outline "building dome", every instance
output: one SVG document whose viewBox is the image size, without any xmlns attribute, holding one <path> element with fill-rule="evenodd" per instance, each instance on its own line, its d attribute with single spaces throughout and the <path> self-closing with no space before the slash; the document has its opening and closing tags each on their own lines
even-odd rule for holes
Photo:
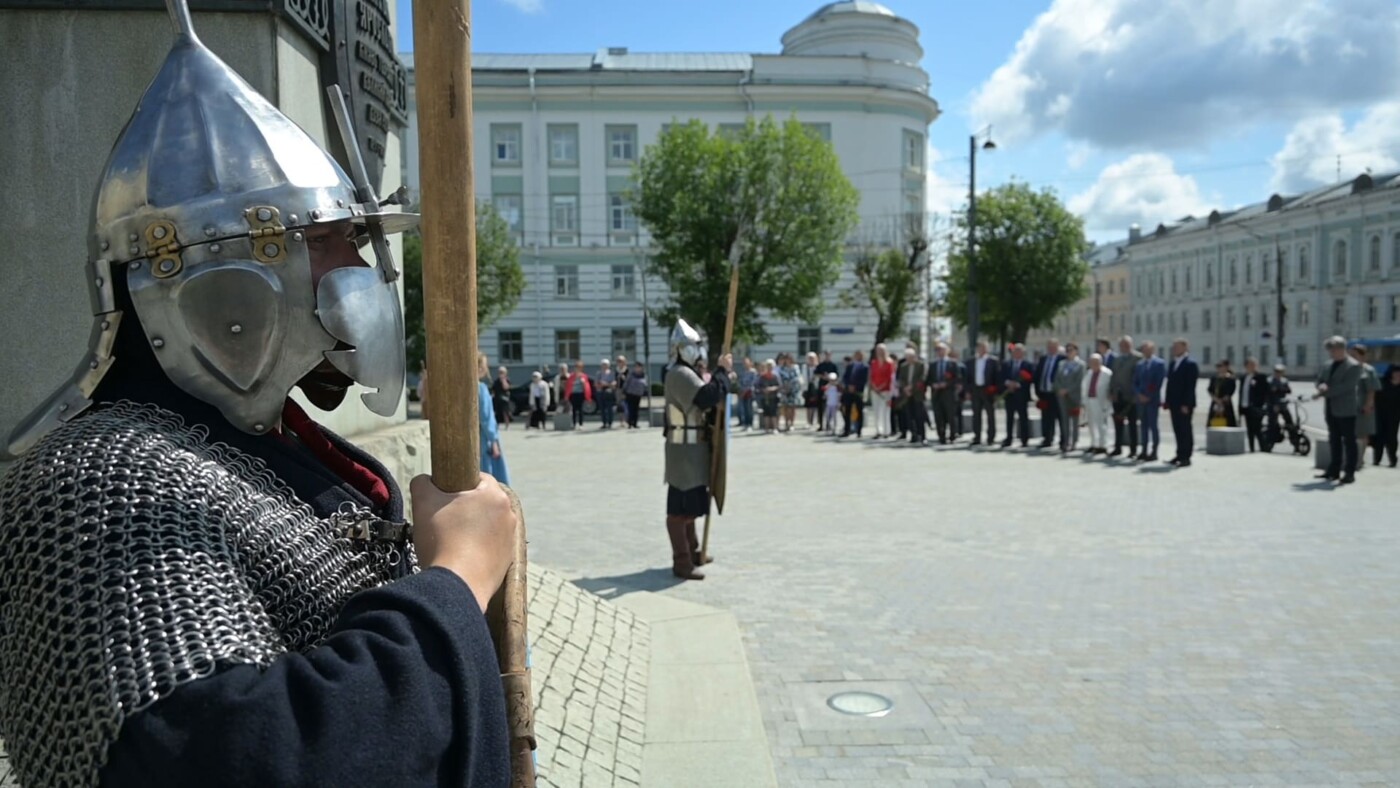
<svg viewBox="0 0 1400 788">
<path fill-rule="evenodd" d="M 918 64 L 924 54 L 918 40 L 918 28 L 883 5 L 869 0 L 845 0 L 825 4 L 782 36 L 783 55 L 830 56 L 851 56 Z"/>
</svg>

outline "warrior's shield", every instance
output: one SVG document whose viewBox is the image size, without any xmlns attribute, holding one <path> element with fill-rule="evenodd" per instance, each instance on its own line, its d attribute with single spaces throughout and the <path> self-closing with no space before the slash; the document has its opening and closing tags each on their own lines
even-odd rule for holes
<svg viewBox="0 0 1400 788">
<path fill-rule="evenodd" d="M 727 473 L 727 452 L 730 435 L 730 398 L 726 393 L 721 404 L 716 406 L 714 416 L 717 422 L 711 432 L 711 461 L 709 483 L 710 492 L 714 501 L 717 513 L 722 514 L 725 500 Z"/>
</svg>

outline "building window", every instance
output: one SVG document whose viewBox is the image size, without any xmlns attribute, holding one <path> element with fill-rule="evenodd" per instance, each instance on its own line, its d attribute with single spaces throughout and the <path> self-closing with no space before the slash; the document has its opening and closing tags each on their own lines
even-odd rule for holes
<svg viewBox="0 0 1400 788">
<path fill-rule="evenodd" d="M 550 124 L 548 128 L 549 150 L 549 163 L 553 166 L 578 166 L 578 124 Z"/>
<path fill-rule="evenodd" d="M 1212 324 L 1212 312 L 1208 309 L 1202 309 L 1202 325 L 1204 330 L 1211 330 Z"/>
<path fill-rule="evenodd" d="M 637 225 L 636 219 L 630 202 L 625 194 L 614 193 L 609 195 L 609 223 L 610 231 L 614 234 L 620 234 L 628 237 L 636 231 Z"/>
<path fill-rule="evenodd" d="M 633 328 L 614 328 L 611 332 L 611 352 L 614 357 L 621 355 L 633 359 L 637 357 L 637 330 Z M 621 370 L 618 374 L 624 374 L 626 370 Z"/>
<path fill-rule="evenodd" d="M 1189 332 L 1189 322 L 1188 313 L 1185 311 L 1182 312 L 1181 322 L 1182 332 Z"/>
<path fill-rule="evenodd" d="M 579 270 L 577 265 L 555 265 L 556 298 L 563 299 L 577 299 L 579 295 Z"/>
<path fill-rule="evenodd" d="M 521 161 L 521 124 L 491 124 L 490 129 L 493 164 L 503 166 L 518 166 Z"/>
<path fill-rule="evenodd" d="M 1134 333 L 1142 333 L 1142 315 L 1134 315 Z"/>
<path fill-rule="evenodd" d="M 608 165 L 622 165 L 634 163 L 637 159 L 637 127 L 633 125 L 608 125 L 606 130 Z"/>
<path fill-rule="evenodd" d="M 1270 324 L 1269 311 L 1268 305 L 1261 305 L 1260 312 L 1260 325 L 1267 328 Z"/>
<path fill-rule="evenodd" d="M 1235 362 L 1234 346 L 1226 346 L 1226 357 L 1232 366 Z"/>
<path fill-rule="evenodd" d="M 1191 270 L 1188 266 L 1184 273 L 1184 290 L 1189 293 L 1192 288 L 1192 281 Z"/>
<path fill-rule="evenodd" d="M 1300 284 L 1306 285 L 1311 277 L 1310 274 L 1310 257 L 1309 248 L 1306 244 L 1300 246 L 1298 250 L 1298 280 Z"/>
<path fill-rule="evenodd" d="M 1278 255 L 1278 278 L 1280 285 L 1288 284 L 1288 258 L 1286 250 L 1279 250 Z"/>
<path fill-rule="evenodd" d="M 1336 298 L 1334 301 L 1334 310 L 1333 321 L 1334 325 L 1341 326 L 1345 320 L 1345 308 L 1346 304 L 1344 298 Z"/>
<path fill-rule="evenodd" d="M 1176 295 L 1178 287 L 1178 280 L 1177 271 L 1174 267 L 1171 272 L 1171 293 Z"/>
<path fill-rule="evenodd" d="M 1203 350 L 1203 354 L 1201 360 L 1205 364 L 1209 364 L 1211 360 L 1211 354 L 1212 348 L 1209 346 L 1204 346 Z"/>
<path fill-rule="evenodd" d="M 498 356 L 501 364 L 518 364 L 523 362 L 523 332 L 519 330 L 500 330 L 498 334 Z"/>
<path fill-rule="evenodd" d="M 1392 238 L 1392 270 L 1400 271 L 1400 233 L 1395 233 Z"/>
<path fill-rule="evenodd" d="M 1176 331 L 1176 325 L 1175 312 L 1168 314 L 1169 331 L 1174 332 Z"/>
<path fill-rule="evenodd" d="M 821 340 L 821 327 L 798 327 L 797 354 L 804 357 L 809 352 L 818 354 L 822 353 Z M 917 329 L 910 335 L 917 337 Z"/>
<path fill-rule="evenodd" d="M 1146 330 L 1148 334 L 1152 333 L 1153 329 L 1153 318 L 1150 313 L 1146 318 Z"/>
<path fill-rule="evenodd" d="M 1379 300 L 1378 296 L 1368 296 L 1366 300 L 1366 323 L 1371 324 L 1378 322 L 1380 309 Z"/>
<path fill-rule="evenodd" d="M 1261 368 L 1267 368 L 1270 363 L 1270 351 L 1268 345 L 1260 345 L 1259 360 Z"/>
<path fill-rule="evenodd" d="M 1373 235 L 1370 240 L 1369 257 L 1369 270 L 1373 273 L 1379 273 L 1381 269 L 1381 237 L 1378 235 Z"/>
<path fill-rule="evenodd" d="M 1307 365 L 1307 346 L 1303 344 L 1299 344 L 1296 348 L 1295 364 L 1300 367 Z"/>
<path fill-rule="evenodd" d="M 1248 254 L 1245 258 L 1244 267 L 1244 281 L 1246 285 L 1253 284 L 1253 256 Z"/>
<path fill-rule="evenodd" d="M 551 200 L 551 231 L 554 243 L 562 245 L 573 245 L 578 243 L 578 195 L 552 195 Z"/>
<path fill-rule="evenodd" d="M 1251 328 L 1251 307 L 1247 305 L 1242 307 L 1242 328 Z"/>
<path fill-rule="evenodd" d="M 511 233 L 520 241 L 523 230 L 523 199 L 521 195 L 515 194 L 510 195 L 502 194 L 493 196 L 493 205 L 497 212 L 506 223 Z"/>
<path fill-rule="evenodd" d="M 903 134 L 903 166 L 908 170 L 922 172 L 924 167 L 924 146 L 923 135 L 905 130 Z"/>
<path fill-rule="evenodd" d="M 1310 304 L 1306 301 L 1300 301 L 1299 303 L 1297 323 L 1301 328 L 1310 325 Z"/>
<path fill-rule="evenodd" d="M 1230 287 L 1234 287 L 1238 285 L 1238 264 L 1236 259 L 1230 257 L 1228 271 L 1228 284 Z"/>
<path fill-rule="evenodd" d="M 1400 323 L 1400 294 L 1390 296 L 1390 314 L 1389 318 L 1391 323 Z"/>
<path fill-rule="evenodd" d="M 1336 279 L 1345 279 L 1347 272 L 1347 245 L 1345 240 L 1339 240 L 1334 243 L 1333 262 L 1333 274 Z"/>
<path fill-rule="evenodd" d="M 1260 284 L 1266 286 L 1271 282 L 1270 275 L 1270 262 L 1265 254 L 1260 254 L 1260 266 L 1261 270 L 1260 279 Z"/>
<path fill-rule="evenodd" d="M 1207 289 L 1214 287 L 1214 280 L 1213 263 L 1207 263 L 1205 270 L 1205 285 Z"/>
<path fill-rule="evenodd" d="M 1232 306 L 1226 308 L 1226 329 L 1232 329 L 1236 327 L 1235 308 Z"/>
<path fill-rule="evenodd" d="M 611 265 L 612 299 L 631 299 L 635 297 L 635 266 L 629 264 Z"/>
<path fill-rule="evenodd" d="M 582 354 L 581 350 L 580 333 L 579 329 L 555 329 L 556 360 L 560 362 L 568 362 L 580 360 Z"/>
</svg>

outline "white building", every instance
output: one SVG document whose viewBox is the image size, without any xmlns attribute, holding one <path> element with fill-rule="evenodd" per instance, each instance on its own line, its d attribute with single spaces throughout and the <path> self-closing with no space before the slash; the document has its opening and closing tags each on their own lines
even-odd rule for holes
<svg viewBox="0 0 1400 788">
<path fill-rule="evenodd" d="M 1381 175 L 1365 175 L 1296 196 L 1274 195 L 1266 202 L 1159 226 L 1152 233 L 1134 233 L 1128 245 L 1133 337 L 1165 343 L 1178 336 L 1188 339 L 1194 356 L 1206 365 L 1227 358 L 1237 369 L 1247 357 L 1257 357 L 1266 368 L 1281 359 L 1290 366 L 1290 375 L 1302 378 L 1316 373 L 1323 339 L 1336 333 L 1349 339 L 1390 337 L 1400 334 L 1400 172 Z M 1281 327 L 1278 314 L 1280 285 L 1286 314 Z M 1278 351 L 1279 330 L 1284 331 L 1282 359 Z"/>
<path fill-rule="evenodd" d="M 718 128 L 771 114 L 781 121 L 794 115 L 832 142 L 846 175 L 860 193 L 860 226 L 851 241 L 898 244 L 909 217 L 925 215 L 926 133 L 940 111 L 930 95 L 916 26 L 876 3 L 859 0 L 827 4 L 784 34 L 780 54 L 709 54 L 631 53 L 625 48 L 604 48 L 593 54 L 473 55 L 476 192 L 494 203 L 519 234 L 528 286 L 516 311 L 482 333 L 482 344 L 496 362 L 529 368 L 582 358 L 591 366 L 605 356 L 643 357 L 643 296 L 655 308 L 666 296 L 660 280 L 640 277 L 649 243 L 624 198 L 638 157 L 669 123 L 696 118 Z M 826 313 L 818 326 L 770 323 L 771 346 L 746 349 L 755 355 L 823 348 L 840 355 L 871 345 L 875 318 L 867 311 L 837 308 L 837 296 L 850 285 L 849 272 L 828 294 Z M 405 182 L 414 194 L 418 183 L 416 129 L 409 130 L 405 150 Z M 655 365 L 665 358 L 665 328 L 651 325 L 650 358 Z M 926 341 L 928 316 L 922 311 L 909 316 L 911 338 Z M 411 87 L 410 116 L 416 115 Z"/>
</svg>

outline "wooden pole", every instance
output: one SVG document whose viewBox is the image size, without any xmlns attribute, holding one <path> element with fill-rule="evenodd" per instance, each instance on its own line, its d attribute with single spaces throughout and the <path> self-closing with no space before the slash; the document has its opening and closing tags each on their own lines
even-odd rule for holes
<svg viewBox="0 0 1400 788">
<path fill-rule="evenodd" d="M 731 268 L 728 297 L 726 324 L 719 358 L 731 352 L 737 305 L 739 282 L 739 261 L 741 254 L 740 240 L 737 236 L 732 247 L 729 263 Z M 728 439 L 721 434 L 728 431 L 727 414 L 727 400 L 717 405 L 715 439 Z M 711 529 L 711 510 L 707 507 L 703 531 L 703 536 L 700 553 L 702 565 L 708 561 L 708 547 Z M 719 457 L 719 452 L 712 450 L 712 479 L 715 465 Z"/>
<path fill-rule="evenodd" d="M 432 386 L 437 392 L 430 426 L 433 481 L 441 490 L 452 492 L 475 489 L 480 479 L 480 445 L 477 361 L 478 345 L 474 175 L 473 168 L 470 0 L 415 0 L 413 7 L 421 184 L 424 308 L 428 351 L 432 364 Z M 532 702 L 527 664 L 526 533 L 517 498 L 511 493 L 519 521 L 515 557 L 501 590 L 488 606 L 487 619 L 496 646 L 504 687 L 510 736 L 512 787 L 534 787 Z"/>
</svg>

